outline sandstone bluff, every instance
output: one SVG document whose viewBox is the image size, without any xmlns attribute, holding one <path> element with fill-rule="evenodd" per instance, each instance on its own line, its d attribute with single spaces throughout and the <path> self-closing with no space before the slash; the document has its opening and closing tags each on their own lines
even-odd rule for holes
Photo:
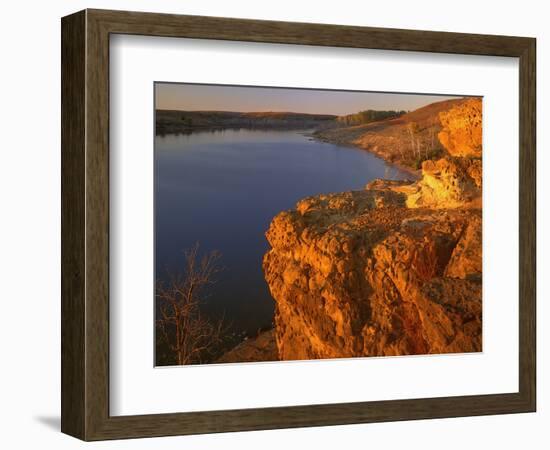
<svg viewBox="0 0 550 450">
<path fill-rule="evenodd" d="M 276 304 L 275 335 L 278 357 L 283 360 L 368 356 L 377 356 L 482 351 L 481 186 L 481 99 L 468 99 L 451 105 L 450 109 L 437 112 L 440 124 L 439 139 L 445 150 L 443 157 L 437 160 L 427 160 L 422 163 L 422 176 L 419 181 L 397 182 L 378 180 L 367 185 L 365 190 L 322 195 L 304 199 L 293 210 L 282 212 L 274 218 L 266 234 L 271 248 L 264 256 L 263 266 L 266 280 Z"/>
</svg>

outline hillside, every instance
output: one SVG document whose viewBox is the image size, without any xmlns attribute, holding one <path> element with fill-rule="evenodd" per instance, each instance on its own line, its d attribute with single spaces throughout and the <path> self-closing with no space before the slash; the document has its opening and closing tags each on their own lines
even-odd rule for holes
<svg viewBox="0 0 550 450">
<path fill-rule="evenodd" d="M 156 134 L 181 133 L 186 133 L 199 130 L 233 128 L 285 129 L 317 129 L 334 125 L 337 116 L 332 115 L 299 113 L 287 112 L 239 112 L 217 111 L 188 111 L 166 110 L 156 110 Z"/>
<path fill-rule="evenodd" d="M 380 111 L 368 110 L 343 116 L 286 112 L 181 111 L 177 110 L 156 110 L 156 134 L 189 133 L 202 130 L 247 128 L 252 129 L 314 129 L 313 136 L 317 139 L 336 144 L 358 147 L 369 151 L 389 162 L 413 171 L 419 171 L 424 161 L 450 155 L 446 147 L 453 148 L 452 143 L 445 141 L 445 136 L 439 136 L 446 113 L 454 107 L 467 103 L 471 98 L 463 98 L 433 103 L 405 114 L 401 111 Z M 348 125 L 358 121 L 369 122 L 358 125 Z M 465 123 L 456 123 L 455 128 L 461 127 Z M 378 117 L 390 117 L 375 121 Z M 482 116 L 479 110 L 478 119 Z"/>
<path fill-rule="evenodd" d="M 442 129 L 440 114 L 448 111 L 452 108 L 468 101 L 468 99 L 457 99 L 433 103 L 403 115 L 397 118 L 384 120 L 363 125 L 318 130 L 314 135 L 318 139 L 337 144 L 354 146 L 362 148 L 376 154 L 385 160 L 413 170 L 419 170 L 423 161 L 444 156 L 448 153 L 441 144 L 438 135 Z"/>
</svg>

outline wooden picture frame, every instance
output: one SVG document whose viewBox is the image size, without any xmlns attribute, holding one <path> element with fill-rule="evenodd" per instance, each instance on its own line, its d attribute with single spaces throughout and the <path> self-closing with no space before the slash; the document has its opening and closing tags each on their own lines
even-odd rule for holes
<svg viewBox="0 0 550 450">
<path fill-rule="evenodd" d="M 526 412 L 536 411 L 536 332 L 535 328 L 536 244 L 536 124 L 536 41 L 532 38 L 281 22 L 99 10 L 86 10 L 62 18 L 62 326 L 62 432 L 86 440 L 129 438 L 406 420 Z M 519 122 L 520 126 L 519 155 L 520 178 L 519 197 L 519 391 L 515 393 L 265 408 L 253 409 L 128 416 L 109 416 L 109 38 L 110 34 L 125 34 L 358 48 L 515 57 L 519 57 Z"/>
</svg>

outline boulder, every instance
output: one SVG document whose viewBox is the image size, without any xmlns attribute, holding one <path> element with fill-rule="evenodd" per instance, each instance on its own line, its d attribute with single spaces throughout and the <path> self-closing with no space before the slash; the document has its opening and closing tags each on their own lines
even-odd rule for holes
<svg viewBox="0 0 550 450">
<path fill-rule="evenodd" d="M 476 181 L 471 177 L 465 169 L 462 161 L 449 158 L 443 158 L 436 161 L 428 160 L 423 162 L 422 167 L 422 179 L 418 182 L 416 191 L 407 196 L 406 204 L 410 208 L 428 207 L 433 208 L 457 208 L 471 202 L 475 198 L 480 196 L 481 192 L 477 185 Z"/>
</svg>

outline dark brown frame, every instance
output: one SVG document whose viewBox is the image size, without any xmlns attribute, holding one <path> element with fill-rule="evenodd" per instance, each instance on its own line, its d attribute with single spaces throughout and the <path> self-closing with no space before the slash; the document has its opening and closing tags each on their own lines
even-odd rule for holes
<svg viewBox="0 0 550 450">
<path fill-rule="evenodd" d="M 300 427 L 525 412 L 536 410 L 536 263 L 535 259 L 536 225 L 535 177 L 536 173 L 536 39 L 530 38 L 343 26 L 98 10 L 85 10 L 63 18 L 62 28 L 62 410 L 61 427 L 63 432 L 85 440 L 93 440 Z M 114 417 L 109 415 L 109 71 L 109 36 L 113 33 L 275 43 L 515 57 L 519 57 L 520 87 L 519 115 L 520 119 L 519 256 L 519 393 L 299 406 L 223 411 L 181 413 Z"/>
</svg>

